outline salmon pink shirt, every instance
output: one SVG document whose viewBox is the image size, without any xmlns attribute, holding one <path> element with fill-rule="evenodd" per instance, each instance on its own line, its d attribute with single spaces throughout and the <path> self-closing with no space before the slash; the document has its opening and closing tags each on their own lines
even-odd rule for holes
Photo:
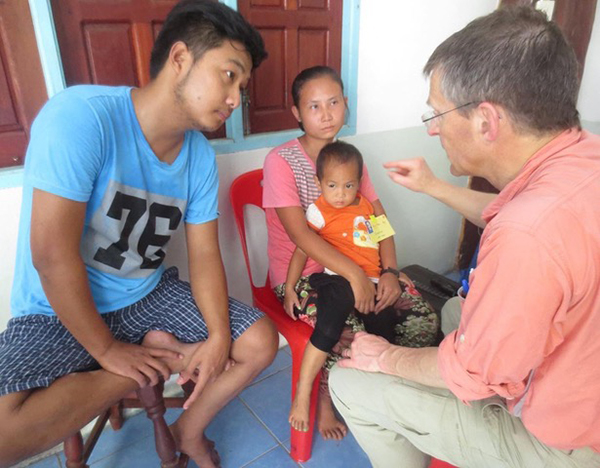
<svg viewBox="0 0 600 468">
<path fill-rule="evenodd" d="M 441 375 L 453 393 L 463 401 L 478 400 L 497 395 L 505 398 L 512 414 L 521 417 L 526 428 L 544 444 L 560 449 L 572 449 L 588 446 L 600 453 L 600 137 L 575 129 L 561 134 L 531 157 L 515 178 L 483 212 L 487 224 L 481 239 L 477 268 L 471 273 L 469 293 L 464 303 L 459 329 L 447 336 L 440 346 L 438 360 Z"/>
</svg>

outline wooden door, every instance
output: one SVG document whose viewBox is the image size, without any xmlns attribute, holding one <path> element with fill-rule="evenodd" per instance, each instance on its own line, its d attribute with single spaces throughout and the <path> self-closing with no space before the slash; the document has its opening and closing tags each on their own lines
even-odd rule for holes
<svg viewBox="0 0 600 468">
<path fill-rule="evenodd" d="M 19 166 L 23 164 L 28 141 L 31 123 L 39 110 L 47 99 L 47 95 L 28 2 L 23 0 L 0 0 L 0 167 Z"/>
<path fill-rule="evenodd" d="M 150 82 L 149 69 L 150 57 L 152 46 L 168 13 L 178 0 L 51 0 L 52 8 L 64 71 L 67 85 L 85 84 L 126 85 L 140 87 Z M 225 138 L 225 126 L 216 132 L 206 133 L 209 138 Z"/>
<path fill-rule="evenodd" d="M 580 78 L 582 75 L 587 51 L 592 32 L 595 15 L 597 0 L 555 0 L 555 4 L 552 19 L 558 24 L 562 31 L 573 47 L 580 65 Z M 515 5 L 535 6 L 538 0 L 501 0 L 500 6 Z"/>
<path fill-rule="evenodd" d="M 269 54 L 268 58 L 253 75 L 250 88 L 249 120 L 250 124 L 250 134 L 299 128 L 291 112 L 291 85 L 298 72 L 305 68 L 316 65 L 328 65 L 340 72 L 341 62 L 342 0 L 238 0 L 238 9 L 243 16 L 260 31 Z"/>
</svg>

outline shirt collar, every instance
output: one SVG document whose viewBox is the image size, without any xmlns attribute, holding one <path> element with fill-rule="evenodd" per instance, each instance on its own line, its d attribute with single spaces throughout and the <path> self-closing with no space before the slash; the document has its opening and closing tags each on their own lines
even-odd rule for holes
<svg viewBox="0 0 600 468">
<path fill-rule="evenodd" d="M 533 174 L 545 161 L 573 144 L 581 138 L 582 131 L 577 128 L 572 128 L 563 132 L 540 149 L 526 162 L 517 175 L 510 183 L 506 185 L 496 198 L 483 210 L 482 215 L 483 220 L 488 223 L 495 217 L 505 204 L 512 200 L 530 180 Z"/>
</svg>

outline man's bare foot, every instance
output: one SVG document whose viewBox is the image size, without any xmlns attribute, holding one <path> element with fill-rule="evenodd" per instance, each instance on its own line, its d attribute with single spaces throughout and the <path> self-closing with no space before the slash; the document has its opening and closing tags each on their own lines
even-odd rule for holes
<svg viewBox="0 0 600 468">
<path fill-rule="evenodd" d="M 336 417 L 330 396 L 320 392 L 319 396 L 317 412 L 317 424 L 318 430 L 324 440 L 341 440 L 347 435 L 347 426 Z"/>
<path fill-rule="evenodd" d="M 170 426 L 170 428 L 176 443 L 177 451 L 184 453 L 197 464 L 199 468 L 221 468 L 221 461 L 220 456 L 215 447 L 215 443 L 203 434 L 200 438 L 183 440 L 180 435 L 176 424 Z"/>
<path fill-rule="evenodd" d="M 300 395 L 300 392 L 297 392 L 292 404 L 288 420 L 291 426 L 296 430 L 303 432 L 309 431 L 309 417 L 310 397 L 310 393 L 307 398 Z"/>
</svg>

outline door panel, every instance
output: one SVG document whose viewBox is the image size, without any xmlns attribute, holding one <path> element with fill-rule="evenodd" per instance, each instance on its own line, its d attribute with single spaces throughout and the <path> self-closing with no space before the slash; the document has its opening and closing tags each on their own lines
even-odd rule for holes
<svg viewBox="0 0 600 468">
<path fill-rule="evenodd" d="M 67 85 L 88 84 L 122 85 L 139 87 L 145 85 L 150 81 L 149 68 L 151 50 L 155 39 L 168 13 L 178 0 L 52 0 L 51 2 L 64 71 Z M 225 126 L 215 132 L 205 133 L 208 138 L 225 138 Z"/>
<path fill-rule="evenodd" d="M 555 4 L 552 18 L 559 26 L 573 47 L 581 67 L 580 76 L 581 78 L 585 62 L 585 58 L 592 32 L 595 15 L 597 0 L 555 0 Z M 538 0 L 500 0 L 500 6 L 521 5 L 529 5 L 534 6 Z"/>
<path fill-rule="evenodd" d="M 563 32 L 572 45 L 574 49 L 580 65 L 580 79 L 582 76 L 588 47 L 592 32 L 595 15 L 597 0 L 556 0 L 553 18 L 560 27 Z"/>
<path fill-rule="evenodd" d="M 136 60 L 135 49 L 129 38 L 134 37 L 133 28 L 126 24 L 109 22 L 101 24 L 84 24 L 83 31 L 86 56 L 89 57 L 91 82 L 110 85 L 131 84 L 137 85 L 143 81 L 142 77 L 137 77 L 136 68 L 144 63 Z"/>
<path fill-rule="evenodd" d="M 154 38 L 146 30 L 157 22 L 162 22 L 177 0 L 168 0 L 157 1 L 149 0 L 52 0 L 51 2 L 67 85 L 90 83 L 99 84 L 142 86 L 148 83 L 149 53 Z"/>
<path fill-rule="evenodd" d="M 316 64 L 322 64 L 327 63 L 328 59 L 329 31 L 325 29 L 318 30 L 314 29 L 299 29 L 298 34 L 298 47 L 299 53 L 298 64 L 298 69 L 302 70 Z"/>
<path fill-rule="evenodd" d="M 260 32 L 265 42 L 269 57 L 254 74 L 250 89 L 250 106 L 249 110 L 251 133 L 258 133 L 297 128 L 297 123 L 292 114 L 291 84 L 298 72 L 305 68 L 316 65 L 328 65 L 340 72 L 341 62 L 342 6 L 342 0 L 289 0 L 285 2 L 281 0 L 238 0 L 238 9 Z"/>
<path fill-rule="evenodd" d="M 281 109 L 285 108 L 287 102 L 285 81 L 286 77 L 286 47 L 287 35 L 285 29 L 281 28 L 277 28 L 260 31 L 266 46 L 269 51 L 269 56 L 254 73 L 252 82 L 268 83 L 268 86 L 252 87 L 253 95 L 255 102 L 254 109 L 266 110 L 271 109 Z"/>
<path fill-rule="evenodd" d="M 23 164 L 32 120 L 47 99 L 47 94 L 35 38 L 28 1 L 0 1 L 0 167 L 18 166 Z"/>
</svg>

